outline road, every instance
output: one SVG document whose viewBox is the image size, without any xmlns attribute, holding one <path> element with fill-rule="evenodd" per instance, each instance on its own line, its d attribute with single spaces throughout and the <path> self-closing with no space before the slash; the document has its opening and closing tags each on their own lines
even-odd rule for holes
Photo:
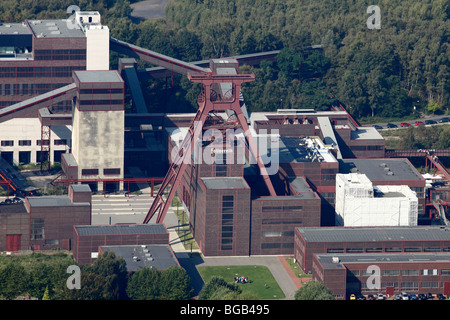
<svg viewBox="0 0 450 320">
<path fill-rule="evenodd" d="M 292 300 L 299 284 L 293 280 L 292 275 L 289 270 L 282 262 L 283 257 L 275 256 L 213 257 L 205 257 L 197 250 L 190 251 L 185 249 L 180 240 L 175 230 L 179 223 L 175 214 L 176 208 L 170 207 L 164 220 L 164 224 L 169 232 L 169 238 L 170 244 L 180 264 L 188 273 L 191 278 L 195 295 L 197 295 L 204 284 L 202 279 L 197 269 L 198 266 L 239 265 L 263 265 L 268 267 L 277 282 L 285 295 L 287 300 Z M 94 195 L 92 201 L 92 225 L 99 225 L 125 223 L 142 223 L 153 201 L 150 193 L 145 190 L 143 195 L 131 195 L 128 198 L 123 195 Z M 151 219 L 150 224 L 156 220 L 156 216 Z"/>
<path fill-rule="evenodd" d="M 431 124 L 434 125 L 439 125 L 448 124 L 448 122 L 442 123 L 438 123 L 438 122 L 441 118 L 445 118 L 448 116 L 427 116 L 429 117 L 424 117 L 414 120 L 405 121 L 393 122 L 389 122 L 395 125 L 397 125 L 398 128 L 400 128 L 400 124 L 404 122 L 407 123 L 408 123 L 412 126 L 415 126 L 415 122 L 417 121 L 421 121 L 424 122 L 427 120 L 433 120 L 437 122 L 437 124 Z M 387 127 L 387 123 L 377 123 L 369 125 L 369 124 L 363 126 L 373 126 L 377 125 L 383 127 L 381 128 L 386 129 Z"/>
</svg>

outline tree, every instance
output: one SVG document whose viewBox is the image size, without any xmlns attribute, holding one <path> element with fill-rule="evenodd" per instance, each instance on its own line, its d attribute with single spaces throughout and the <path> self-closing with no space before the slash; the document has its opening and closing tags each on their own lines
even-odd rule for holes
<svg viewBox="0 0 450 320">
<path fill-rule="evenodd" d="M 7 264 L 7 265 L 0 269 L 0 294 L 8 299 L 13 299 L 22 294 L 26 293 L 29 289 L 30 276 L 29 275 L 21 264 L 15 262 L 11 262 Z"/>
<path fill-rule="evenodd" d="M 160 289 L 159 285 L 160 273 L 154 268 L 149 267 L 145 267 L 132 274 L 131 278 L 129 280 L 128 285 L 126 290 L 129 298 L 133 300 L 158 300 L 160 296 Z"/>
<path fill-rule="evenodd" d="M 214 276 L 206 283 L 199 293 L 198 298 L 200 300 L 217 300 L 222 298 L 228 295 L 235 294 L 239 294 L 243 291 L 235 284 L 230 284 L 225 281 L 222 277 Z"/>
<path fill-rule="evenodd" d="M 161 272 L 159 280 L 160 292 L 160 300 L 185 300 L 191 298 L 193 293 L 193 289 L 191 286 L 191 279 L 187 274 L 185 269 L 176 265 L 171 267 Z"/>
<path fill-rule="evenodd" d="M 125 260 L 121 257 L 116 257 L 115 253 L 111 252 L 104 252 L 93 263 L 91 268 L 91 272 L 95 273 L 105 279 L 106 284 L 110 298 L 107 299 L 126 299 L 126 289 L 128 278 L 128 274 Z"/>
<path fill-rule="evenodd" d="M 304 284 L 296 291 L 294 296 L 295 300 L 333 300 L 335 299 L 333 295 L 329 289 L 322 283 L 318 281 L 309 281 Z"/>
</svg>

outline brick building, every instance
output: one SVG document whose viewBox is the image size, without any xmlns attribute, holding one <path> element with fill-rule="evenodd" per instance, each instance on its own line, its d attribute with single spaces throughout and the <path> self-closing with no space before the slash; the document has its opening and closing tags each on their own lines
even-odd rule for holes
<svg viewBox="0 0 450 320">
<path fill-rule="evenodd" d="M 79 224 L 91 224 L 91 191 L 87 185 L 71 185 L 67 196 L 51 196 L 31 197 L 25 198 L 24 203 L 0 204 L 0 251 L 40 250 L 57 249 L 71 250 L 73 231 L 73 226 Z"/>
</svg>

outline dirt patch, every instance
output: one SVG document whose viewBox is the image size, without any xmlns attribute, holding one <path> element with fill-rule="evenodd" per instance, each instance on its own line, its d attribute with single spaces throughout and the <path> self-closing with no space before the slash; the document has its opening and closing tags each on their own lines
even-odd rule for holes
<svg viewBox="0 0 450 320">
<path fill-rule="evenodd" d="M 170 0 L 147 0 L 134 3 L 129 6 L 133 9 L 131 17 L 143 20 L 150 19 L 165 18 L 165 9 Z"/>
</svg>

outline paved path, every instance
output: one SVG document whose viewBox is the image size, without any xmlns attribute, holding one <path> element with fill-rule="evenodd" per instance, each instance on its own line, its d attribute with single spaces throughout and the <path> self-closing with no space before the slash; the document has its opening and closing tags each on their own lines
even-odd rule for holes
<svg viewBox="0 0 450 320">
<path fill-rule="evenodd" d="M 293 299 L 295 292 L 301 285 L 301 281 L 294 274 L 285 261 L 285 257 L 281 256 L 209 257 L 205 257 L 196 249 L 191 253 L 190 249 L 185 249 L 176 231 L 178 224 L 178 220 L 174 212 L 178 208 L 169 208 L 168 212 L 165 218 L 164 223 L 169 233 L 169 242 L 182 267 L 184 267 L 192 279 L 192 284 L 196 296 L 204 284 L 204 283 L 197 269 L 198 266 L 241 265 L 263 265 L 268 267 L 277 282 L 288 300 Z M 105 197 L 102 195 L 93 196 L 92 207 L 92 224 L 140 223 L 142 223 L 151 205 L 152 199 L 149 195 L 145 194 L 139 196 L 109 195 Z M 156 219 L 155 215 L 150 222 Z"/>
</svg>

